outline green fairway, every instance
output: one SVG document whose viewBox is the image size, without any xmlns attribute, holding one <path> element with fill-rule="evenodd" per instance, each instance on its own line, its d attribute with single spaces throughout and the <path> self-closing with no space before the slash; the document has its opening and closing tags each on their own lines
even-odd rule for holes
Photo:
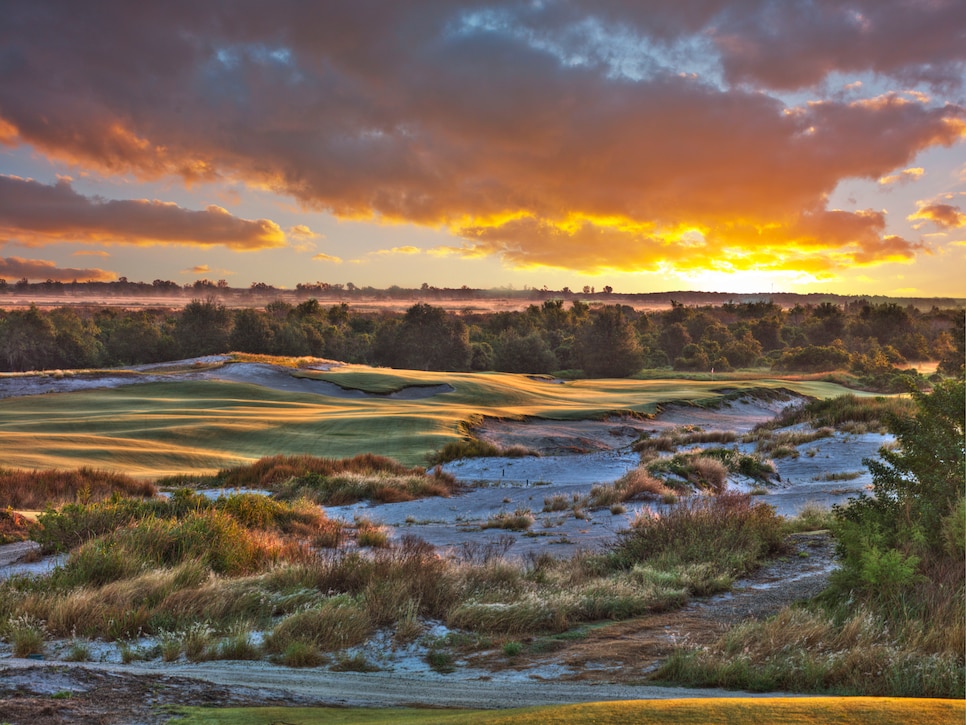
<svg viewBox="0 0 966 725">
<path fill-rule="evenodd" d="M 784 723 L 790 725 L 821 723 L 840 723 L 852 725 L 890 725 L 963 723 L 966 707 L 962 701 L 888 698 L 824 698 L 772 698 L 626 701 L 489 711 L 392 708 L 302 708 L 298 707 L 236 708 L 181 708 L 182 718 L 171 721 L 180 725 L 269 725 L 282 722 L 292 725 L 366 725 L 378 723 L 404 723 L 408 725 L 591 725 L 617 725 L 625 723 L 645 723 L 657 725 L 686 725 L 709 724 L 732 725 Z"/>
<path fill-rule="evenodd" d="M 6 467 L 32 469 L 94 467 L 143 476 L 158 476 L 189 472 L 209 472 L 276 454 L 305 454 L 343 458 L 367 451 L 389 456 L 409 465 L 425 464 L 426 455 L 462 435 L 460 424 L 487 416 L 511 418 L 587 419 L 615 412 L 652 413 L 659 404 L 680 401 L 708 403 L 729 391 L 759 388 L 785 388 L 814 397 L 834 397 L 850 391 L 832 383 L 767 379 L 722 382 L 677 380 L 585 379 L 561 384 L 514 374 L 400 371 L 351 366 L 326 373 L 299 373 L 336 383 L 343 388 L 385 393 L 408 386 L 451 385 L 454 391 L 416 400 L 381 397 L 347 398 L 279 391 L 253 384 L 215 381 L 175 381 L 0 400 L 0 458 Z"/>
</svg>

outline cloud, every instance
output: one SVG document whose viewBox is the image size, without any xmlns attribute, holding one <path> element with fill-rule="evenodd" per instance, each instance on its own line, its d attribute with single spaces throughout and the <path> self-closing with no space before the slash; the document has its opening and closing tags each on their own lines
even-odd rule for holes
<svg viewBox="0 0 966 725">
<path fill-rule="evenodd" d="M 949 204 L 932 202 L 920 205 L 919 209 L 913 214 L 909 216 L 907 220 L 924 220 L 932 222 L 942 229 L 952 229 L 966 226 L 966 215 L 961 211 L 960 207 Z"/>
<path fill-rule="evenodd" d="M 817 84 L 834 71 L 845 72 L 871 71 L 913 83 L 923 81 L 939 86 L 960 86 L 966 53 L 961 31 L 966 23 L 966 6 L 959 0 L 937 0 L 929 2 L 882 2 L 878 0 L 850 0 L 836 3 L 784 2 L 767 7 L 765 3 L 730 3 L 730 8 L 720 14 L 710 34 L 720 53 L 725 76 L 731 82 L 760 84 L 771 88 L 794 89 Z"/>
<path fill-rule="evenodd" d="M 0 234 L 28 245 L 41 245 L 54 242 L 90 242 L 139 245 L 182 244 L 197 246 L 223 245 L 239 252 L 285 246 L 285 236 L 276 223 L 264 219 L 252 221 L 235 217 L 221 207 L 209 206 L 203 211 L 188 210 L 169 202 L 142 200 L 105 200 L 83 196 L 74 191 L 69 181 L 61 179 L 53 186 L 9 175 L 0 175 Z"/>
<path fill-rule="evenodd" d="M 398 246 L 387 249 L 378 250 L 370 253 L 376 255 L 415 255 L 420 254 L 424 251 L 418 247 L 410 245 L 406 245 L 404 246 Z"/>
<path fill-rule="evenodd" d="M 633 270 L 639 267 L 821 269 L 912 259 L 926 247 L 889 234 L 882 216 L 826 210 L 827 198 L 844 179 L 883 180 L 928 148 L 961 142 L 966 132 L 966 108 L 917 95 L 892 94 L 849 102 L 833 96 L 792 107 L 767 90 L 815 86 L 835 72 L 872 73 L 949 88 L 957 83 L 966 55 L 960 35 L 966 6 L 957 0 L 902 4 L 863 0 L 834 3 L 705 0 L 699 3 L 635 4 L 610 0 L 549 3 L 388 3 L 375 15 L 364 4 L 331 2 L 321 14 L 313 4 L 279 0 L 269 8 L 216 2 L 136 10 L 121 1 L 43 13 L 38 2 L 9 8 L 0 35 L 9 72 L 0 86 L 0 138 L 88 170 L 146 180 L 179 178 L 192 185 L 217 180 L 269 190 L 343 218 L 404 222 L 448 229 L 466 241 L 433 254 L 497 255 L 513 266 Z M 56 239 L 142 243 L 222 244 L 237 250 L 282 246 L 286 235 L 270 220 L 241 220 L 214 206 L 200 212 L 148 201 L 102 202 L 77 196 L 64 181 L 41 192 L 54 221 L 0 204 L 0 225 L 21 241 L 41 243 Z M 686 55 L 702 73 L 668 67 L 674 54 Z M 294 227 L 288 236 L 303 243 L 312 230 Z"/>
<path fill-rule="evenodd" d="M 342 258 L 335 256 L 323 253 L 317 253 L 311 259 L 319 261 L 335 263 L 338 264 L 343 262 Z"/>
<path fill-rule="evenodd" d="M 306 240 L 324 238 L 325 235 L 314 231 L 306 225 L 300 225 L 302 224 L 293 226 L 288 229 L 288 236 L 298 240 Z"/>
<path fill-rule="evenodd" d="M 202 275 L 210 273 L 210 266 L 207 264 L 200 264 L 192 267 L 181 271 L 181 274 L 198 275 Z"/>
<path fill-rule="evenodd" d="M 90 269 L 60 268 L 53 261 L 19 258 L 21 257 L 0 257 L 0 279 L 11 280 L 25 278 L 29 280 L 51 280 L 64 282 L 75 281 L 111 281 L 117 279 L 117 275 L 112 272 L 96 268 Z"/>
<path fill-rule="evenodd" d="M 104 250 L 78 250 L 72 253 L 73 256 L 93 256 L 102 257 L 106 258 L 111 256 L 110 253 Z"/>
<path fill-rule="evenodd" d="M 879 178 L 877 183 L 881 186 L 903 185 L 918 180 L 925 174 L 925 170 L 921 167 L 912 167 L 903 170 L 897 174 L 892 174 L 885 176 Z"/>
</svg>

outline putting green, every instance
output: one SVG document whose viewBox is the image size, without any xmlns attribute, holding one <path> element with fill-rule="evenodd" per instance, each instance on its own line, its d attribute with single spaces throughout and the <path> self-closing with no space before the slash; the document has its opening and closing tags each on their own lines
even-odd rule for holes
<svg viewBox="0 0 966 725">
<path fill-rule="evenodd" d="M 382 397 L 348 398 L 280 391 L 248 383 L 179 380 L 0 400 L 0 459 L 5 467 L 35 469 L 91 467 L 150 477 L 190 472 L 210 472 L 276 454 L 342 457 L 368 452 L 389 456 L 409 465 L 425 464 L 426 455 L 462 435 L 460 424 L 487 416 L 506 418 L 588 419 L 614 412 L 653 413 L 658 405 L 675 401 L 705 403 L 720 399 L 726 391 L 759 388 L 785 388 L 814 397 L 835 397 L 851 391 L 831 383 L 769 379 L 720 382 L 677 380 L 584 380 L 559 384 L 522 375 L 491 373 L 446 373 L 391 370 L 352 366 L 330 372 L 298 374 L 333 382 L 344 388 L 384 393 L 409 386 L 450 385 L 454 391 L 416 400 Z"/>
</svg>

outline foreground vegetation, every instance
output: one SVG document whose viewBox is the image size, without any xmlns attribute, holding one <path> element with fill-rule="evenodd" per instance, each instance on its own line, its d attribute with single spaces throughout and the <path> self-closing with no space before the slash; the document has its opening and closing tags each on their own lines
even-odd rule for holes
<svg viewBox="0 0 966 725">
<path fill-rule="evenodd" d="M 880 452 L 880 459 L 866 461 L 873 475 L 873 496 L 862 495 L 834 511 L 834 527 L 841 563 L 823 597 L 801 608 L 786 609 L 770 621 L 743 623 L 710 648 L 678 651 L 656 676 L 691 685 L 713 685 L 765 691 L 775 690 L 904 696 L 962 697 L 966 691 L 963 654 L 966 649 L 966 509 L 963 486 L 966 475 L 964 383 L 962 379 L 940 383 L 932 393 L 915 395 L 915 415 L 890 415 L 889 426 L 897 438 L 897 448 Z"/>
<path fill-rule="evenodd" d="M 405 708 L 178 708 L 181 717 L 173 721 L 179 725 L 266 725 L 283 721 L 292 725 L 364 725 L 389 722 L 411 725 L 537 725 L 619 725 L 630 722 L 644 722 L 655 725 L 680 725 L 744 723 L 783 723 L 787 725 L 803 725 L 821 722 L 846 722 L 852 725 L 906 725 L 911 722 L 933 725 L 961 723 L 966 713 L 966 705 L 961 701 L 909 699 L 853 698 L 781 698 L 719 699 L 710 698 L 698 700 L 660 700 L 607 702 L 501 710 L 452 710 Z"/>
<path fill-rule="evenodd" d="M 67 562 L 47 578 L 14 577 L 0 585 L 0 632 L 20 655 L 43 648 L 45 637 L 124 640 L 146 635 L 157 638 L 153 649 L 139 656 L 192 659 L 270 657 L 291 666 L 317 665 L 385 630 L 398 642 L 420 638 L 433 620 L 470 635 L 474 647 L 498 646 L 507 639 L 564 632 L 583 622 L 623 619 L 680 606 L 692 596 L 718 592 L 783 549 L 783 521 L 768 507 L 736 493 L 686 504 L 665 517 L 640 516 L 612 551 L 560 559 L 544 554 L 519 563 L 503 559 L 498 548 L 470 547 L 444 558 L 425 542 L 410 538 L 370 546 L 362 535 L 372 525 L 360 520 L 347 532 L 307 500 L 289 504 L 246 493 L 212 500 L 183 489 L 168 500 L 137 500 L 119 497 L 99 503 L 69 505 L 42 513 L 34 536 L 48 551 L 69 550 Z M 254 632 L 264 632 L 261 644 L 255 645 Z"/>
</svg>

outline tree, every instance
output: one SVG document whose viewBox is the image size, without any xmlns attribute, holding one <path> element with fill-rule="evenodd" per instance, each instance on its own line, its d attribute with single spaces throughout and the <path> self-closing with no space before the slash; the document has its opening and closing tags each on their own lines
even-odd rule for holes
<svg viewBox="0 0 966 725">
<path fill-rule="evenodd" d="M 48 368 L 55 358 L 56 352 L 55 328 L 48 317 L 43 314 L 33 305 L 27 310 L 12 310 L 0 324 L 0 355 L 7 370 L 20 371 Z"/>
<path fill-rule="evenodd" d="M 234 351 L 253 353 L 271 353 L 274 343 L 272 330 L 264 314 L 255 309 L 244 308 L 235 312 L 233 328 L 229 338 L 229 348 Z"/>
<path fill-rule="evenodd" d="M 634 328 L 619 305 L 602 308 L 590 324 L 584 327 L 577 339 L 577 357 L 586 373 L 591 376 L 600 377 L 626 377 L 639 371 L 643 365 L 644 354 Z"/>
<path fill-rule="evenodd" d="M 100 324 L 106 356 L 110 364 L 131 364 L 162 361 L 165 357 L 166 347 L 170 347 L 170 337 L 165 345 L 165 339 L 159 324 L 142 311 L 114 319 L 103 319 Z"/>
<path fill-rule="evenodd" d="M 467 327 L 461 320 L 443 310 L 424 303 L 417 303 L 408 309 L 400 325 L 392 331 L 388 330 L 382 334 L 377 342 L 378 348 L 383 357 L 382 362 L 401 368 L 433 370 L 468 370 L 472 354 Z"/>
<path fill-rule="evenodd" d="M 545 339 L 538 332 L 533 332 L 525 336 L 521 336 L 510 330 L 499 338 L 493 360 L 493 368 L 499 371 L 508 372 L 542 374 L 551 372 L 559 367 L 558 361 Z"/>
<path fill-rule="evenodd" d="M 930 394 L 913 392 L 917 411 L 913 417 L 893 417 L 888 424 L 898 444 L 895 449 L 881 448 L 878 459 L 865 460 L 873 479 L 872 495 L 861 494 L 845 507 L 835 507 L 842 569 L 835 576 L 839 588 L 864 590 L 876 596 L 887 596 L 913 584 L 922 570 L 922 565 L 951 555 L 959 559 L 958 569 L 963 570 L 963 488 L 966 477 L 966 448 L 963 443 L 966 423 L 966 398 L 963 378 L 939 382 Z"/>
<path fill-rule="evenodd" d="M 227 352 L 231 320 L 231 313 L 222 305 L 210 297 L 203 300 L 193 300 L 184 308 L 175 325 L 174 335 L 182 356 L 190 357 Z"/>
<path fill-rule="evenodd" d="M 60 308 L 50 313 L 49 318 L 55 329 L 55 351 L 53 364 L 59 367 L 72 368 L 92 367 L 100 364 L 104 349 L 98 337 L 98 328 L 89 320 L 83 320 L 70 308 Z"/>
</svg>

